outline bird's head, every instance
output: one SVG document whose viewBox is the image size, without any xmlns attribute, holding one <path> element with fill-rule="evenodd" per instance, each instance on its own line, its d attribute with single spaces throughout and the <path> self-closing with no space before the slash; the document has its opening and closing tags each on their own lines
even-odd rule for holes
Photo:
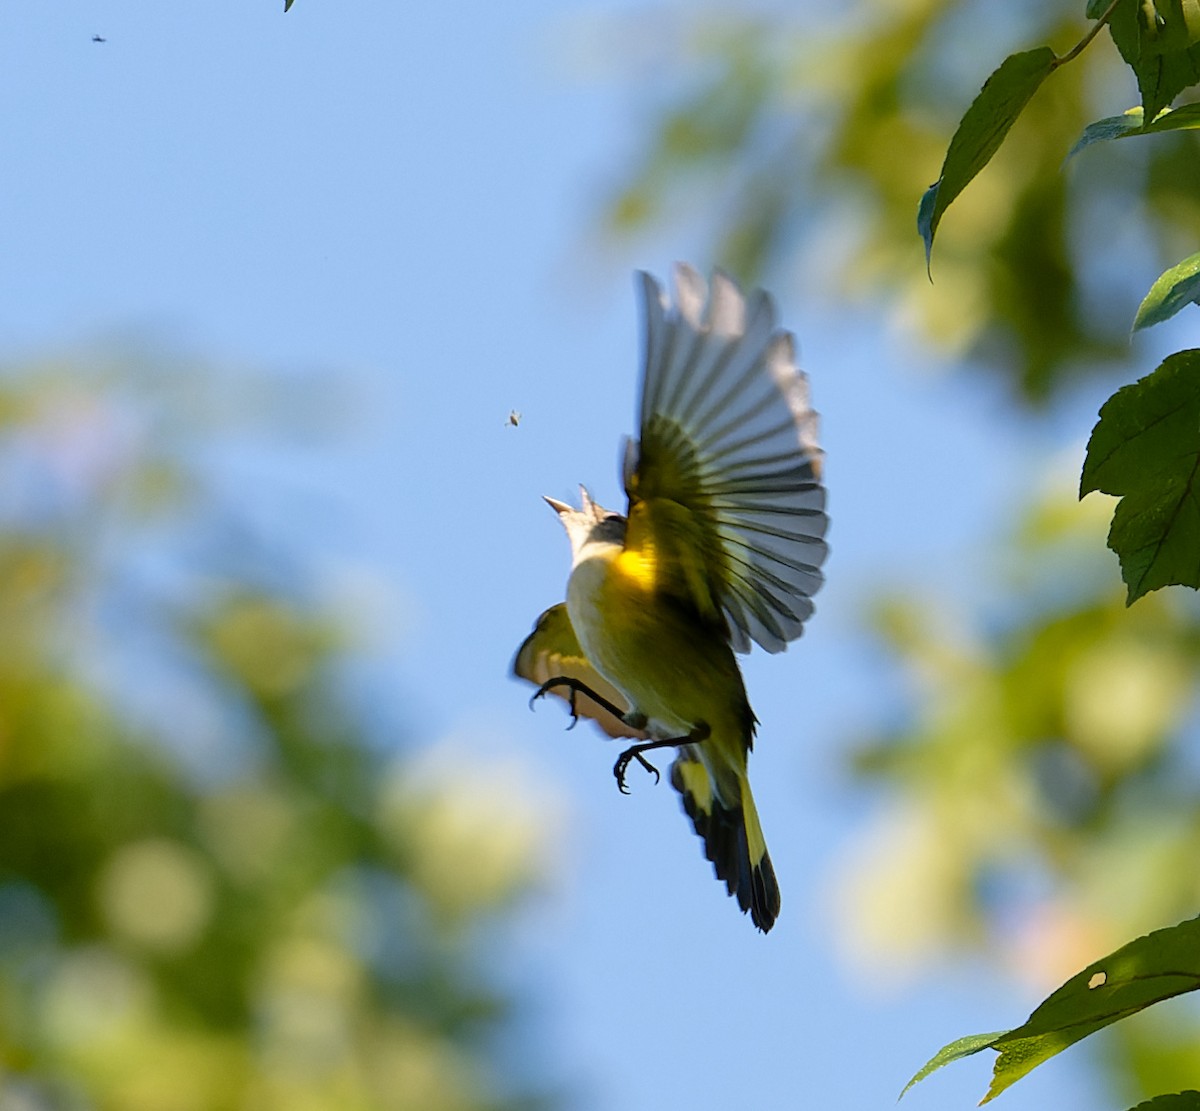
<svg viewBox="0 0 1200 1111">
<path fill-rule="evenodd" d="M 577 509 L 569 504 L 547 496 L 543 499 L 555 510 L 568 535 L 575 560 L 577 563 L 585 546 L 593 543 L 623 545 L 625 537 L 626 518 L 593 502 L 586 488 L 580 486 L 582 507 Z"/>
</svg>

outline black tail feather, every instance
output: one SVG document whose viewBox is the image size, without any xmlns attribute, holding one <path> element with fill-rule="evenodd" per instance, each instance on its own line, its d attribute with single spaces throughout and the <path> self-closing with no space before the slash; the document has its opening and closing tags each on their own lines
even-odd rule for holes
<svg viewBox="0 0 1200 1111">
<path fill-rule="evenodd" d="M 705 856 L 713 865 L 717 878 L 723 881 L 729 894 L 735 896 L 741 911 L 750 913 L 753 924 L 764 933 L 772 928 L 780 910 L 780 892 L 770 857 L 765 852 L 756 864 L 750 858 L 744 813 L 741 805 L 728 807 L 713 795 L 702 800 L 687 787 L 682 768 L 683 762 L 696 763 L 681 753 L 671 769 L 671 783 L 681 795 L 683 808 L 703 842 Z"/>
</svg>

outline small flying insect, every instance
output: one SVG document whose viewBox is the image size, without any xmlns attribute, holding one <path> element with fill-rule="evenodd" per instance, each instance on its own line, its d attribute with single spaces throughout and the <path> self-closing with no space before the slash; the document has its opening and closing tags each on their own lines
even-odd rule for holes
<svg viewBox="0 0 1200 1111">
<path fill-rule="evenodd" d="M 91 41 L 95 43 L 104 43 L 108 40 L 98 34 L 93 34 Z"/>
<path fill-rule="evenodd" d="M 505 426 L 518 427 L 521 419 L 522 414 L 514 409 L 515 410 L 511 410 L 505 422 Z"/>
</svg>

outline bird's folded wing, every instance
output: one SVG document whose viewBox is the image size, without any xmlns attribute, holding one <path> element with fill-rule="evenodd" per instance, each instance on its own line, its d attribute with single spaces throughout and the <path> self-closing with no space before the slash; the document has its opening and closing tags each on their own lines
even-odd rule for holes
<svg viewBox="0 0 1200 1111">
<path fill-rule="evenodd" d="M 798 636 L 813 607 L 811 598 L 824 581 L 820 568 L 827 554 L 825 492 L 821 482 L 822 453 L 817 443 L 817 415 L 810 406 L 807 379 L 795 366 L 793 335 L 778 328 L 774 304 L 761 289 L 745 299 L 733 280 L 717 272 L 709 290 L 699 273 L 682 264 L 675 269 L 676 304 L 670 305 L 657 282 L 647 274 L 639 275 L 645 320 L 645 344 L 638 441 L 627 444 L 623 479 L 630 503 L 626 549 L 650 556 L 659 570 L 661 587 L 685 600 L 714 623 L 724 623 L 734 648 L 745 652 L 753 641 L 774 653 Z"/>
<path fill-rule="evenodd" d="M 622 694 L 593 668 L 581 649 L 564 604 L 560 603 L 548 609 L 538 618 L 533 631 L 520 646 L 513 660 L 512 674 L 539 687 L 551 678 L 565 677 L 574 679 L 624 711 L 628 708 Z M 609 736 L 645 739 L 647 734 L 631 727 L 583 693 L 578 693 L 575 700 L 575 709 L 579 716 L 591 718 Z M 549 692 L 569 702 L 571 693 L 568 687 L 558 687 Z"/>
</svg>

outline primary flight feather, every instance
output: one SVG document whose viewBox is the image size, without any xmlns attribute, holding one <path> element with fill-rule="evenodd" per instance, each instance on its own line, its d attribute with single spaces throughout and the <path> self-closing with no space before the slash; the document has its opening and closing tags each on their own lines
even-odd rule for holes
<svg viewBox="0 0 1200 1111">
<path fill-rule="evenodd" d="M 645 330 L 638 436 L 626 445 L 623 479 L 629 505 L 625 516 L 600 507 L 582 490 L 581 509 L 547 497 L 567 531 L 574 557 L 565 601 L 544 612 L 514 658 L 513 673 L 569 700 L 574 714 L 593 717 L 609 735 L 635 739 L 614 768 L 621 790 L 632 759 L 653 770 L 645 754 L 656 748 L 676 748 L 670 777 L 718 875 L 759 929 L 768 932 L 780 911 L 779 890 L 748 783 L 747 762 L 756 726 L 734 654 L 755 644 L 776 653 L 800 635 L 822 581 L 827 521 L 816 414 L 810 407 L 807 380 L 795 365 L 793 335 L 779 328 L 774 303 L 761 289 L 745 298 L 734 281 L 718 271 L 709 286 L 690 266 L 675 267 L 673 305 L 653 277 L 638 274 Z"/>
</svg>

